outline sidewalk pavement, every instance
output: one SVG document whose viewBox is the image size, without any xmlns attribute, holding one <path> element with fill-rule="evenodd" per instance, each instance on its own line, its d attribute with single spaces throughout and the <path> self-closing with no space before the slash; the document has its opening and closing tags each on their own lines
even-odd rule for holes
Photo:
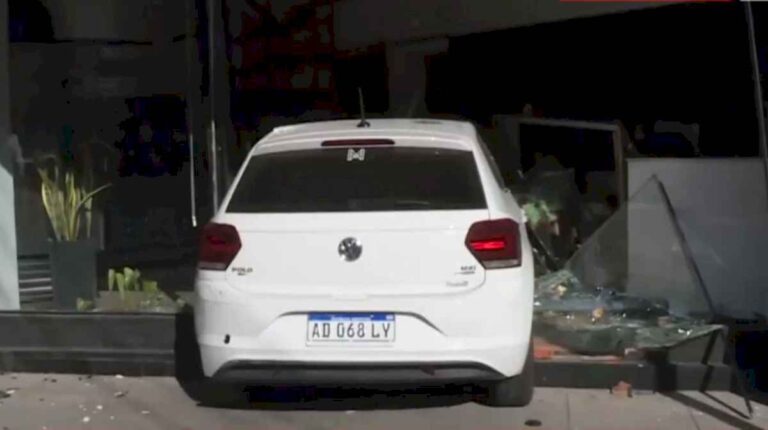
<svg viewBox="0 0 768 430">
<path fill-rule="evenodd" d="M 702 430 L 736 429 L 749 430 L 768 429 L 768 407 L 755 403 L 755 417 L 750 420 L 745 417 L 744 402 L 735 394 L 720 392 L 711 393 L 685 392 L 664 394 L 636 393 L 631 397 L 611 393 L 607 390 L 589 390 L 538 388 L 532 405 L 518 409 L 485 407 L 471 402 L 471 395 L 458 388 L 445 390 L 375 391 L 346 390 L 314 391 L 288 389 L 252 394 L 249 402 L 222 407 L 203 406 L 191 398 L 175 378 L 133 378 L 116 376 L 97 376 L 22 374 L 2 374 L 0 381 L 0 430 L 63 430 L 86 429 L 133 430 L 178 429 L 244 430 L 249 429 L 272 430 L 305 429 L 317 430 L 384 429 L 474 429 L 491 430 L 514 429 L 633 430 L 659 429 Z"/>
</svg>

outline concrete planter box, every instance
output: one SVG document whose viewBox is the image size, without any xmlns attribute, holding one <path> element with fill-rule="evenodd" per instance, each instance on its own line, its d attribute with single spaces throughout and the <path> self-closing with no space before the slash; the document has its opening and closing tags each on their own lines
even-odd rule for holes
<svg viewBox="0 0 768 430">
<path fill-rule="evenodd" d="M 186 329 L 176 326 L 185 324 L 174 314 L 107 313 L 98 312 L 0 312 L 0 322 L 4 335 L 0 337 L 0 371 L 96 374 L 157 375 L 174 375 L 174 359 L 178 333 L 184 333 L 188 341 L 194 340 L 191 318 L 187 317 Z"/>
<path fill-rule="evenodd" d="M 170 313 L 176 313 L 178 310 L 176 303 L 167 296 L 163 294 L 158 296 L 139 291 L 126 291 L 121 298 L 120 292 L 114 291 L 101 291 L 95 301 L 95 306 L 97 311 L 106 312 L 147 312 Z"/>
</svg>

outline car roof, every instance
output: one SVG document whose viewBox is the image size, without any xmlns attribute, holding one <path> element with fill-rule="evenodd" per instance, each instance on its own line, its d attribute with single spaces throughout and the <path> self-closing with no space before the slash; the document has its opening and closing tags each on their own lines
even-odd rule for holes
<svg viewBox="0 0 768 430">
<path fill-rule="evenodd" d="M 368 137 L 374 135 L 391 135 L 401 137 L 413 136 L 414 137 L 431 136 L 475 142 L 477 138 L 476 131 L 473 125 L 468 122 L 451 120 L 421 119 L 369 119 L 369 127 L 357 127 L 361 120 L 343 120 L 314 122 L 278 127 L 260 141 L 258 146 L 276 144 L 294 140 L 316 137 L 324 139 L 345 138 L 351 139 Z"/>
</svg>

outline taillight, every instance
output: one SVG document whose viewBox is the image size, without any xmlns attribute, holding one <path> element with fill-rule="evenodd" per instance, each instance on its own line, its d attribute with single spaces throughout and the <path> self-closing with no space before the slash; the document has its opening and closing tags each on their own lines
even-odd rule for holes
<svg viewBox="0 0 768 430">
<path fill-rule="evenodd" d="M 510 219 L 500 219 L 496 220 L 484 221 L 474 223 L 470 228 L 465 241 L 467 247 L 477 260 L 487 269 L 519 267 L 522 260 L 519 224 Z"/>
<path fill-rule="evenodd" d="M 226 270 L 241 248 L 241 243 L 239 235 L 235 227 L 231 225 L 225 224 L 209 223 L 203 228 L 200 241 L 198 268 L 206 270 Z"/>
</svg>

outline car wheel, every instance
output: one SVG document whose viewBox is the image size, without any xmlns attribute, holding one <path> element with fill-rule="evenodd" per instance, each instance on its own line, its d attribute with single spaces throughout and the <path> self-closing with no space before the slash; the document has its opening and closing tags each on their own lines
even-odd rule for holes
<svg viewBox="0 0 768 430">
<path fill-rule="evenodd" d="M 531 401 L 533 397 L 534 387 L 534 369 L 533 346 L 532 343 L 529 347 L 527 357 L 522 371 L 519 375 L 485 385 L 485 390 L 484 395 L 477 402 L 488 406 L 501 407 L 520 407 L 528 405 Z"/>
</svg>

